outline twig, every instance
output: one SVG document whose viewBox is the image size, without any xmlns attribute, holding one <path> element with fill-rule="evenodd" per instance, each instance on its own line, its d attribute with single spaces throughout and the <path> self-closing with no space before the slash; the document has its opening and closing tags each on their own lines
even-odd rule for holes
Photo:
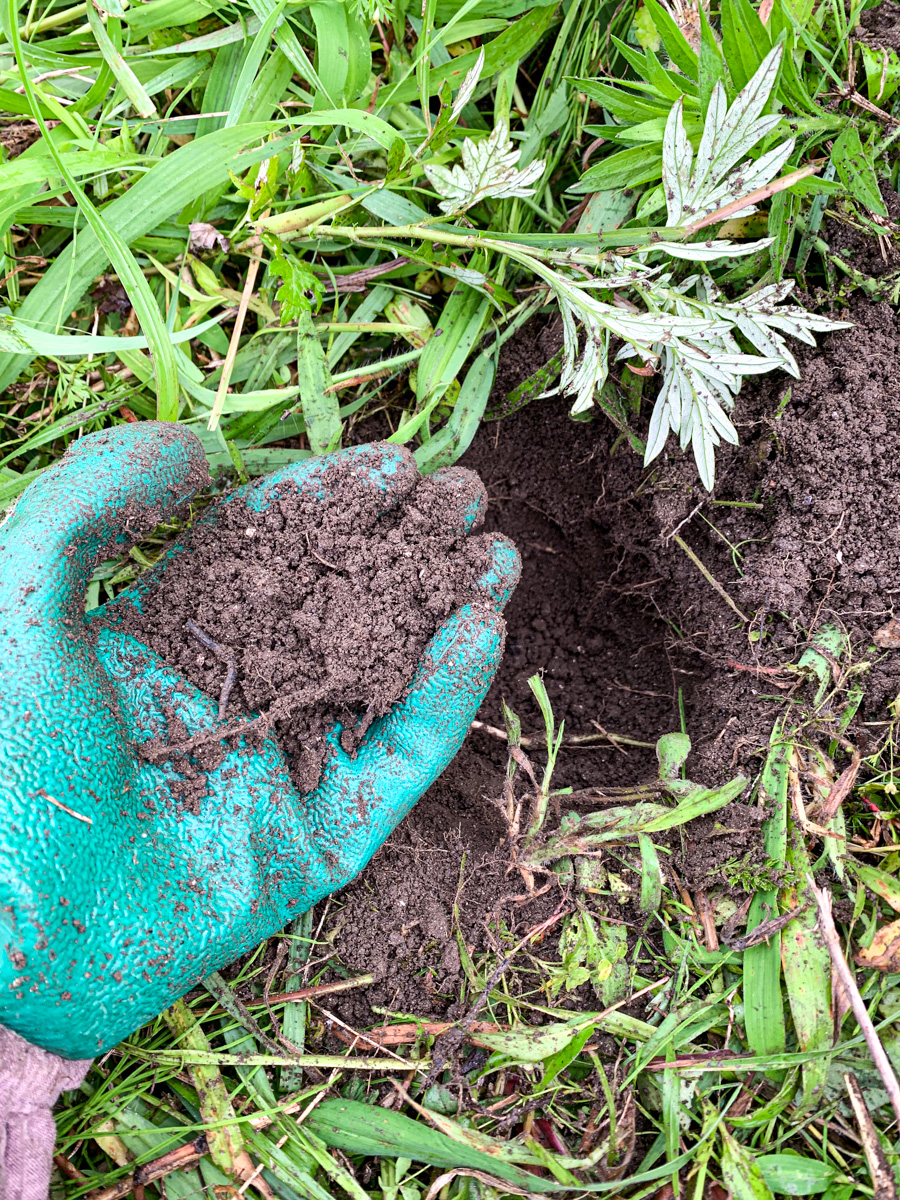
<svg viewBox="0 0 900 1200">
<path fill-rule="evenodd" d="M 560 920 L 568 910 L 560 909 L 543 922 L 529 930 L 500 962 L 488 978 L 482 991 L 466 1015 L 458 1024 L 456 1032 L 463 1037 L 471 1030 L 475 1023 L 478 1013 L 487 1001 L 494 987 L 522 947 L 532 938 L 545 932 Z M 432 1084 L 446 1061 L 447 1055 L 436 1048 L 434 1059 L 423 1086 L 424 1091 Z"/>
<path fill-rule="evenodd" d="M 623 745 L 653 749 L 656 744 L 638 740 L 619 734 L 612 734 L 604 730 L 603 733 L 575 735 L 563 739 L 563 746 L 587 745 L 606 742 L 618 749 Z M 471 729 L 480 730 L 493 737 L 507 741 L 507 734 L 505 730 L 478 720 L 473 720 L 470 724 Z M 519 744 L 526 748 L 546 746 L 546 736 L 539 735 L 534 737 L 524 736 L 520 738 Z"/>
<path fill-rule="evenodd" d="M 680 536 L 676 534 L 672 538 L 679 547 L 694 564 L 724 602 L 732 609 L 742 622 L 748 623 L 749 619 L 742 611 L 718 582 L 694 552 Z"/>
<path fill-rule="evenodd" d="M 238 351 L 244 323 L 253 292 L 258 271 L 262 260 L 261 255 L 256 254 L 251 256 L 227 352 L 214 402 L 207 425 L 208 430 L 213 431 L 217 429 L 224 407 L 226 397 Z M 264 220 L 268 212 L 261 218 Z"/>
<path fill-rule="evenodd" d="M 684 236 L 689 236 L 709 225 L 722 221 L 749 206 L 758 203 L 791 186 L 810 175 L 817 173 L 828 160 L 821 158 L 778 179 L 766 186 L 755 190 L 743 197 L 727 204 L 714 212 L 684 228 Z"/>
<path fill-rule="evenodd" d="M 845 1085 L 859 1128 L 863 1149 L 874 1186 L 874 1200 L 897 1200 L 898 1195 L 897 1188 L 884 1151 L 878 1138 L 877 1132 L 857 1078 L 852 1072 L 845 1072 L 844 1077 Z"/>
<path fill-rule="evenodd" d="M 331 983 L 307 987 L 293 991 L 269 996 L 270 1004 L 308 1000 L 314 1000 L 319 997 L 348 990 L 357 987 L 367 986 L 374 982 L 374 976 L 370 974 L 365 974 L 349 979 L 335 981 Z"/>
<path fill-rule="evenodd" d="M 786 913 L 759 924 L 744 937 L 734 938 L 724 936 L 724 929 L 722 939 L 729 948 L 736 952 L 741 952 L 765 941 L 784 928 L 801 913 L 802 909 L 798 906 Z"/>
<path fill-rule="evenodd" d="M 808 874 L 807 879 L 818 910 L 818 927 L 831 956 L 834 967 L 843 987 L 872 1057 L 889 1097 L 896 1119 L 900 1124 L 900 1085 L 860 993 L 854 975 L 844 955 L 832 915 L 832 899 L 830 891 L 818 888 L 812 876 Z"/>
<path fill-rule="evenodd" d="M 833 784 L 819 810 L 815 815 L 821 825 L 827 825 L 835 816 L 840 806 L 844 800 L 851 792 L 861 764 L 861 756 L 858 751 L 854 751 L 850 763 Z"/>
<path fill-rule="evenodd" d="M 719 941 L 715 923 L 714 915 L 706 890 L 698 889 L 696 893 L 697 908 L 704 931 L 706 942 L 706 949 L 711 952 L 716 952 L 719 948 Z"/>
<path fill-rule="evenodd" d="M 89 825 L 93 825 L 93 819 L 76 811 L 52 796 L 44 790 L 45 789 L 41 788 L 35 793 L 45 799 L 71 816 Z"/>
<path fill-rule="evenodd" d="M 228 701 L 237 675 L 237 666 L 234 653 L 216 642 L 191 620 L 187 620 L 184 625 L 184 629 L 209 650 L 221 661 L 228 665 L 228 670 L 220 692 L 218 715 L 218 720 L 223 720 L 226 712 Z"/>
</svg>

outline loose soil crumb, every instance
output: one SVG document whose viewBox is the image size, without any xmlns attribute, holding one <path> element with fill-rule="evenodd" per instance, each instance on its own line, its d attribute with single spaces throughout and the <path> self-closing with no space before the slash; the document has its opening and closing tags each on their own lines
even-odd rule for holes
<svg viewBox="0 0 900 1200">
<path fill-rule="evenodd" d="M 412 468 L 398 487 L 399 503 L 386 512 L 382 494 L 360 480 L 346 459 L 329 466 L 321 478 L 323 499 L 283 483 L 264 512 L 253 511 L 237 493 L 222 497 L 191 530 L 183 550 L 151 584 L 140 609 L 127 609 L 123 627 L 212 698 L 227 700 L 219 715 L 230 719 L 251 713 L 268 714 L 261 731 L 274 727 L 297 787 L 305 793 L 317 784 L 326 750 L 326 738 L 338 720 L 345 726 L 341 744 L 352 751 L 370 724 L 405 693 L 425 646 L 443 620 L 460 604 L 480 601 L 474 581 L 488 566 L 485 540 L 461 536 L 459 514 L 481 497 L 481 485 L 472 473 L 460 468 L 421 480 Z M 237 677 L 227 698 L 222 688 L 233 661 Z M 169 728 L 169 742 L 178 745 L 185 731 Z"/>
</svg>

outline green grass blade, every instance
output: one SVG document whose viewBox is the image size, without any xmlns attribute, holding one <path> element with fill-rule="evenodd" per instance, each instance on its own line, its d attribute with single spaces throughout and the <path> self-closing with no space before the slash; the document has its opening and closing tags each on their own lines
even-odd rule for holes
<svg viewBox="0 0 900 1200">
<path fill-rule="evenodd" d="M 231 128 L 239 123 L 245 106 L 248 102 L 255 79 L 264 55 L 268 49 L 272 34 L 286 4 L 286 0 L 279 0 L 267 17 L 252 43 L 243 64 L 232 94 L 229 111 L 224 124 L 224 128 Z"/>
<path fill-rule="evenodd" d="M 339 403 L 336 391 L 327 391 L 332 382 L 322 345 L 317 334 L 311 314 L 307 312 L 300 315 L 297 324 L 297 369 L 302 408 L 310 446 L 314 453 L 321 454 L 339 447 L 342 427 L 339 412 Z"/>
<path fill-rule="evenodd" d="M 274 122 L 260 122 L 232 129 L 213 132 L 176 150 L 139 178 L 129 191 L 102 209 L 102 224 L 127 245 L 201 195 L 219 180 L 226 180 L 229 167 L 242 171 L 268 154 L 266 147 L 240 154 L 243 149 L 278 128 Z M 110 258 L 100 238 L 91 230 L 80 235 L 76 247 L 72 242 L 60 253 L 32 290 L 18 311 L 17 317 L 27 324 L 56 328 L 62 316 L 78 303 L 96 276 L 106 268 Z M 29 364 L 34 355 L 9 355 L 0 367 L 0 389 L 8 387 Z"/>
<path fill-rule="evenodd" d="M 152 100 L 112 40 L 94 4 L 89 4 L 87 14 L 90 27 L 102 55 L 113 75 L 137 113 L 146 118 L 157 116 L 157 110 Z M 120 21 L 116 18 L 110 18 L 110 26 L 120 27 Z"/>
<path fill-rule="evenodd" d="M 757 1055 L 775 1054 L 784 1051 L 786 1042 L 781 980 L 781 933 L 776 931 L 768 940 L 750 948 L 744 952 L 743 992 L 747 1041 Z M 766 799 L 774 808 L 764 827 L 764 841 L 767 855 L 779 865 L 784 863 L 786 852 L 786 835 L 789 744 L 781 740 L 780 728 L 776 725 L 760 785 L 760 800 Z M 747 926 L 748 932 L 767 919 L 777 915 L 777 892 L 769 891 L 755 895 L 750 909 Z"/>
<path fill-rule="evenodd" d="M 68 169 L 47 128 L 46 122 L 41 114 L 25 64 L 21 41 L 18 31 L 16 1 L 8 0 L 8 23 L 17 64 L 26 94 L 33 105 L 33 112 L 57 166 L 101 247 L 118 274 L 146 334 L 152 353 L 156 379 L 158 420 L 177 421 L 179 392 L 175 353 L 157 304 L 149 285 L 124 239 L 100 215 L 92 202 Z"/>
</svg>

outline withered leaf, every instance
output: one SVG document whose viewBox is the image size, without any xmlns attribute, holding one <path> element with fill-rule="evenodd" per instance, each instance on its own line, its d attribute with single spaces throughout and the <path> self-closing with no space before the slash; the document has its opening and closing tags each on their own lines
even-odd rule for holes
<svg viewBox="0 0 900 1200">
<path fill-rule="evenodd" d="M 896 649 L 900 648 L 900 619 L 893 618 L 877 630 L 873 636 L 873 641 L 878 648 L 885 649 Z"/>
<path fill-rule="evenodd" d="M 876 932 L 870 946 L 859 951 L 854 957 L 855 962 L 862 967 L 873 968 L 887 972 L 900 972 L 900 919 L 879 928 Z"/>
<path fill-rule="evenodd" d="M 189 226 L 190 234 L 189 251 L 210 250 L 218 246 L 222 250 L 227 252 L 230 248 L 229 240 L 211 224 L 206 222 L 192 222 Z"/>
</svg>

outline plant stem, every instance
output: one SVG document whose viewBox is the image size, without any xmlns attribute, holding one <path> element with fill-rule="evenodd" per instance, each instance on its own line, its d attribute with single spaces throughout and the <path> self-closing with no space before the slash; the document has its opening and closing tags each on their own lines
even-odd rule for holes
<svg viewBox="0 0 900 1200">
<path fill-rule="evenodd" d="M 818 888 L 810 874 L 807 879 L 817 907 L 819 929 L 830 954 L 834 966 L 864 1037 L 869 1050 L 889 1097 L 896 1119 L 900 1124 L 900 1084 L 885 1050 L 867 1010 L 854 976 L 844 955 L 832 915 L 832 899 L 830 891 Z"/>
</svg>

